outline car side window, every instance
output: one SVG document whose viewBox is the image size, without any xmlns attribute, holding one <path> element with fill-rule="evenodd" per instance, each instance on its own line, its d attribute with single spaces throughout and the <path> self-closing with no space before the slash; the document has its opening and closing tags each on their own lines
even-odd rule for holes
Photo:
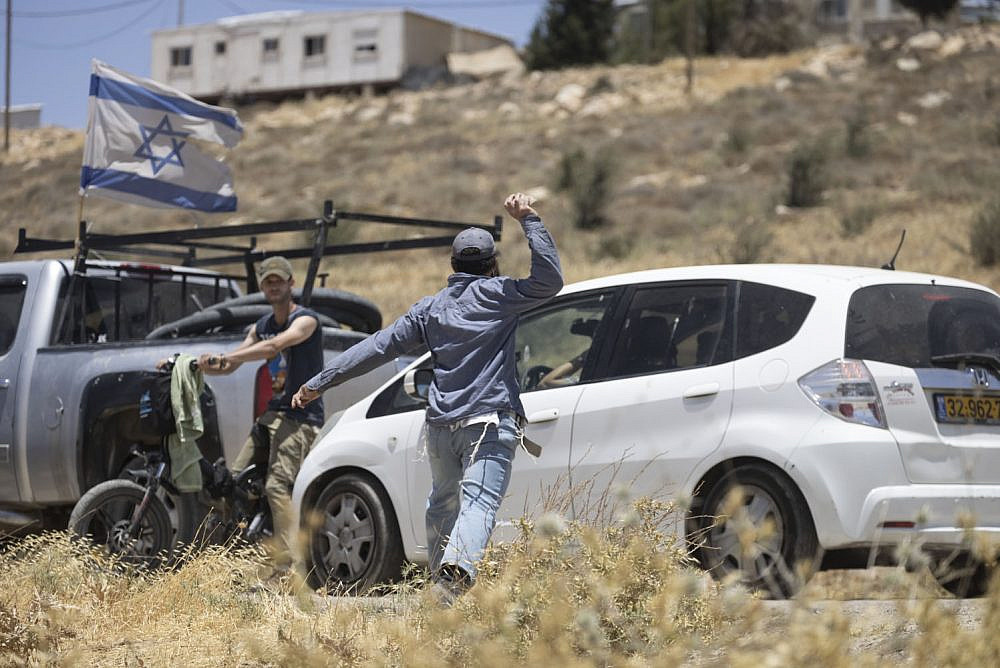
<svg viewBox="0 0 1000 668">
<path fill-rule="evenodd" d="M 571 296 L 546 305 L 521 317 L 516 335 L 515 350 L 518 381 L 522 392 L 553 388 L 578 384 L 591 361 L 591 353 L 596 350 L 595 341 L 599 327 L 613 301 L 610 291 L 579 296 Z"/>
<path fill-rule="evenodd" d="M 741 282 L 737 310 L 737 359 L 752 355 L 785 343 L 795 336 L 810 311 L 815 300 L 813 296 L 779 287 L 751 282 Z"/>
<path fill-rule="evenodd" d="M 728 343 L 728 308 L 730 287 L 726 284 L 690 285 L 657 286 L 638 289 L 632 298 L 611 359 L 608 373 L 609 377 L 623 377 L 713 365 L 730 359 Z"/>
<path fill-rule="evenodd" d="M 11 348 L 16 337 L 23 306 L 27 283 L 23 276 L 0 276 L 0 355 L 5 355 Z"/>
</svg>

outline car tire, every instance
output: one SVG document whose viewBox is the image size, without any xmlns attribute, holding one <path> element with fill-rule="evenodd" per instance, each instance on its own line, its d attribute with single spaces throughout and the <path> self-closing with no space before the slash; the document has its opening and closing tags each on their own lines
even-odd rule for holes
<svg viewBox="0 0 1000 668">
<path fill-rule="evenodd" d="M 123 563 L 151 570 L 171 561 L 174 548 L 174 532 L 167 509 L 157 497 L 152 496 L 139 523 L 139 536 L 129 536 L 126 530 L 130 523 L 132 512 L 142 501 L 146 492 L 145 488 L 127 480 L 113 479 L 101 483 L 88 490 L 78 501 L 72 511 L 69 522 L 69 530 L 77 536 L 91 541 L 108 555 L 117 557 Z"/>
<path fill-rule="evenodd" d="M 968 551 L 944 556 L 939 556 L 933 559 L 930 565 L 930 569 L 935 579 L 941 587 L 958 598 L 980 598 L 986 595 L 996 566 L 976 560 Z"/>
<path fill-rule="evenodd" d="M 384 492 L 367 478 L 357 474 L 346 474 L 333 479 L 325 488 L 312 506 L 312 517 L 306 517 L 307 537 L 307 565 L 314 586 L 353 593 L 364 593 L 377 585 L 394 581 L 399 578 L 404 560 L 403 548 L 396 516 Z"/>
<path fill-rule="evenodd" d="M 702 566 L 720 580 L 737 574 L 742 583 L 773 598 L 786 598 L 795 594 L 813 573 L 818 562 L 819 544 L 812 518 L 801 494 L 790 480 L 766 466 L 751 463 L 738 466 L 729 471 L 707 492 L 701 514 L 698 556 Z M 742 499 L 730 499 L 736 488 L 742 490 Z M 753 532 L 750 543 L 746 543 L 746 531 Z M 734 513 L 730 519 L 725 517 L 727 509 Z M 739 504 L 734 510 L 728 506 L 733 503 Z"/>
</svg>

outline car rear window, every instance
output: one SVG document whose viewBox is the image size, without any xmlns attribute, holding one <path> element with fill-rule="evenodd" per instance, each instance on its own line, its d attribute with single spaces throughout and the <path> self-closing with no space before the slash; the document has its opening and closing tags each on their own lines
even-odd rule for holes
<svg viewBox="0 0 1000 668">
<path fill-rule="evenodd" d="M 737 359 L 758 353 L 785 343 L 795 336 L 811 309 L 815 299 L 812 295 L 774 286 L 750 282 L 742 282 L 740 286 L 737 317 Z"/>
<path fill-rule="evenodd" d="M 848 310 L 845 343 L 845 356 L 913 367 L 930 367 L 932 356 L 971 353 L 1000 354 L 1000 298 L 985 291 L 962 287 L 904 284 L 890 284 L 861 288 L 852 295 Z"/>
</svg>

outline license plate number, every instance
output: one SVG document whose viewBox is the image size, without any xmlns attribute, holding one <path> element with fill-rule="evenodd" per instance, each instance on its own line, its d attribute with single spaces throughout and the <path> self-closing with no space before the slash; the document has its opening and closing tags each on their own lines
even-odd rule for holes
<svg viewBox="0 0 1000 668">
<path fill-rule="evenodd" d="M 954 423 L 1000 424 L 1000 396 L 979 396 L 944 394 L 934 394 L 936 409 L 936 417 L 939 422 Z"/>
</svg>

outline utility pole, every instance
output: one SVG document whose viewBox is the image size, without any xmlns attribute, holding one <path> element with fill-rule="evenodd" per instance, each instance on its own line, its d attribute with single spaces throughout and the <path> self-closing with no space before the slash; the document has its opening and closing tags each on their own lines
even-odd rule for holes
<svg viewBox="0 0 1000 668">
<path fill-rule="evenodd" d="M 179 27 L 184 24 L 184 0 L 178 0 L 178 13 L 177 26 Z"/>
<path fill-rule="evenodd" d="M 12 0 L 7 0 L 6 9 L 6 30 L 5 53 L 5 97 L 4 120 L 4 152 L 9 152 L 10 140 L 10 116 L 11 112 L 10 91 L 11 67 L 11 46 L 12 24 Z"/>
<path fill-rule="evenodd" d="M 694 72 L 693 66 L 695 51 L 696 25 L 695 0 L 686 0 L 685 15 L 684 47 L 686 59 L 686 64 L 685 73 L 686 77 L 685 94 L 691 94 L 693 90 Z"/>
<path fill-rule="evenodd" d="M 862 15 L 862 4 L 861 0 L 848 0 L 847 4 L 848 20 L 848 33 L 849 41 L 855 44 L 862 44 L 864 37 L 864 18 Z"/>
</svg>

